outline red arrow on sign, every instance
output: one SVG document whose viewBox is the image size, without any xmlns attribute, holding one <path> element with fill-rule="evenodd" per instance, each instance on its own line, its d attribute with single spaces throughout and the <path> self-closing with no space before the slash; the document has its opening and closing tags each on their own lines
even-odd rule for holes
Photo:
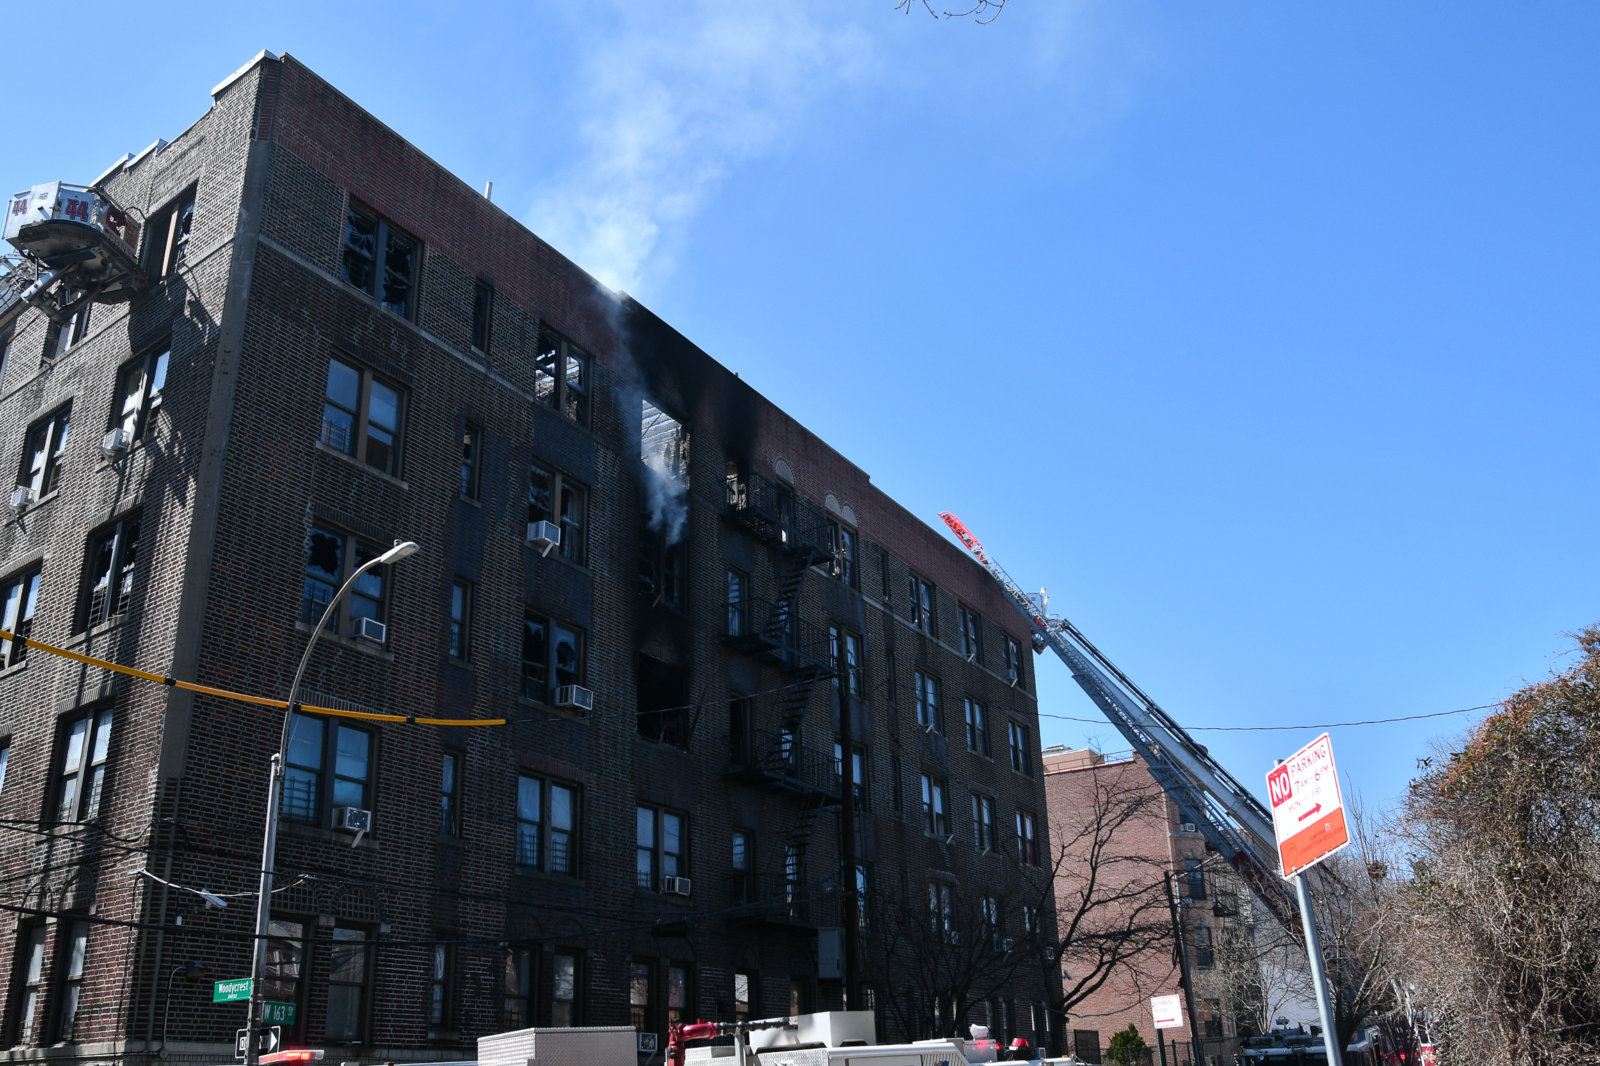
<svg viewBox="0 0 1600 1066">
<path fill-rule="evenodd" d="M 1316 814 L 1322 810 L 1322 805 L 1319 801 L 1317 804 L 1300 815 L 1297 820 L 1302 822 Z"/>
</svg>

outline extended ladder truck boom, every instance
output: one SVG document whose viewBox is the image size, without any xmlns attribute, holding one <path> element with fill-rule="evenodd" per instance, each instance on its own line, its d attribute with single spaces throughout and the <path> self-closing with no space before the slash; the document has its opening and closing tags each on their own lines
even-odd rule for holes
<svg viewBox="0 0 1600 1066">
<path fill-rule="evenodd" d="M 1154 779 L 1179 808 L 1181 820 L 1194 823 L 1209 844 L 1235 868 L 1271 912 L 1293 934 L 1298 935 L 1299 925 L 1294 897 L 1279 875 L 1271 816 L 1261 803 L 1219 764 L 1158 705 L 1106 657 L 1068 620 L 1047 614 L 1043 596 L 1032 598 L 993 560 L 961 520 L 949 512 L 939 514 L 947 526 L 992 575 L 1030 625 L 1035 651 L 1052 650 L 1068 665 L 1074 679 L 1144 761 Z"/>
</svg>

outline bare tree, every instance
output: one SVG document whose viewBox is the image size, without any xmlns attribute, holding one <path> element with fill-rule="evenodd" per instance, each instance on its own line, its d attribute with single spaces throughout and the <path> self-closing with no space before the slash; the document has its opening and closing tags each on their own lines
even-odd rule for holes
<svg viewBox="0 0 1600 1066">
<path fill-rule="evenodd" d="M 1048 1001 L 1057 1018 L 1065 1019 L 1073 1009 L 1112 980 L 1161 983 L 1173 973 L 1173 930 L 1164 881 L 1173 872 L 1165 854 L 1140 845 L 1154 826 L 1165 840 L 1167 811 L 1161 792 L 1139 762 L 1128 762 L 1124 768 L 1104 768 L 1083 778 L 1088 784 L 1071 803 L 1055 803 L 1050 828 L 1050 884 L 1044 890 L 1054 894 L 1056 929 L 1039 956 L 1045 971 L 1055 973 L 1058 958 L 1062 979 L 1045 983 L 1052 989 Z M 1129 994 L 1146 995 L 1153 989 L 1135 989 Z"/>
<path fill-rule="evenodd" d="M 919 6 L 935 19 L 953 19 L 970 17 L 980 24 L 987 24 L 998 18 L 1007 0 L 973 0 L 970 6 L 962 10 L 953 11 L 935 7 L 931 0 L 896 0 L 896 10 L 908 14 Z"/>
</svg>

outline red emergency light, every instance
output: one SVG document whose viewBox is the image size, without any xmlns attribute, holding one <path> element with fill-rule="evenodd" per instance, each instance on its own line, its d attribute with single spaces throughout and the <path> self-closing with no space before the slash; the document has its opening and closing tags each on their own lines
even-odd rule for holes
<svg viewBox="0 0 1600 1066">
<path fill-rule="evenodd" d="M 296 1049 L 282 1051 L 261 1055 L 258 1061 L 264 1066 L 282 1063 L 304 1063 L 323 1059 L 325 1053 L 323 1049 Z"/>
</svg>

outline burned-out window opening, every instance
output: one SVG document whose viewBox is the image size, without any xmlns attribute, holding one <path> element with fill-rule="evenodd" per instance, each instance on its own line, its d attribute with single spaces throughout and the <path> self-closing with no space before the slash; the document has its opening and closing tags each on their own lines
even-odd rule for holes
<svg viewBox="0 0 1600 1066">
<path fill-rule="evenodd" d="M 87 556 L 85 576 L 79 612 L 78 632 L 124 617 L 132 606 L 132 597 L 141 521 L 137 512 L 97 532 L 91 539 Z"/>
<path fill-rule="evenodd" d="M 86 302 L 63 323 L 52 323 L 49 327 L 52 331 L 47 342 L 46 358 L 53 359 L 59 357 L 84 338 L 89 330 L 94 304 Z"/>
<path fill-rule="evenodd" d="M 641 401 L 641 476 L 643 495 L 643 513 L 640 538 L 640 596 L 652 604 L 682 609 L 684 599 L 689 490 L 687 433 L 684 425 L 646 398 Z"/>
<path fill-rule="evenodd" d="M 524 621 L 522 655 L 523 683 L 523 697 L 540 702 L 553 703 L 554 689 L 567 685 L 579 685 L 583 683 L 584 643 L 582 631 L 573 626 L 533 612 L 527 612 Z"/>
<path fill-rule="evenodd" d="M 577 424 L 587 426 L 589 422 L 589 376 L 590 358 L 588 354 L 548 327 L 540 327 L 534 366 L 534 393 L 538 401 L 558 411 Z"/>
<path fill-rule="evenodd" d="M 410 318 L 415 309 L 416 274 L 421 259 L 419 242 L 380 216 L 352 200 L 348 205 L 341 275 L 345 282 L 377 299 L 384 308 L 404 318 Z"/>
<path fill-rule="evenodd" d="M 307 541 L 300 621 L 309 625 L 316 624 L 339 588 L 356 570 L 381 554 L 383 550 L 333 528 L 320 524 L 310 529 Z M 390 566 L 385 565 L 369 570 L 359 578 L 330 618 L 329 625 L 334 632 L 349 636 L 361 635 L 361 619 L 384 622 L 387 616 Z M 343 615 L 348 612 L 348 624 L 343 624 Z"/>
<path fill-rule="evenodd" d="M 471 330 L 471 345 L 479 351 L 485 353 L 489 352 L 492 311 L 494 299 L 494 289 L 487 281 L 478 280 L 474 288 Z"/>
<path fill-rule="evenodd" d="M 150 217 L 144 228 L 144 267 L 158 281 L 177 271 L 187 261 L 196 200 L 196 189 L 192 186 L 165 207 Z"/>
<path fill-rule="evenodd" d="M 641 655 L 638 660 L 637 681 L 638 704 L 637 733 L 645 739 L 682 748 L 688 747 L 691 722 L 689 672 L 681 666 L 663 661 L 647 655 Z"/>
</svg>

